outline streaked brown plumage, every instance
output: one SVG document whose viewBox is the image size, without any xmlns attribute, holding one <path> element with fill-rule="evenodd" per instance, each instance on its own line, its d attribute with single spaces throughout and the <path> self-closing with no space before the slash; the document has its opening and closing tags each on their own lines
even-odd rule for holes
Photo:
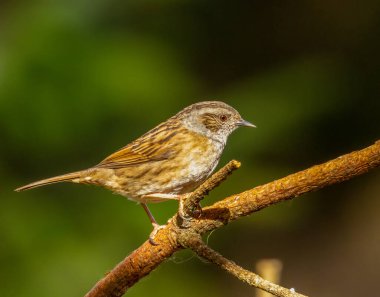
<svg viewBox="0 0 380 297">
<path fill-rule="evenodd" d="M 148 214 L 153 224 L 157 227 L 155 220 L 147 208 L 146 203 L 164 201 L 168 199 L 180 199 L 181 195 L 191 192 L 211 174 L 217 165 L 229 135 L 239 126 L 255 126 L 243 120 L 237 111 L 225 103 L 217 101 L 207 101 L 194 104 L 186 108 L 121 149 L 110 155 L 97 165 L 88 169 L 38 181 L 16 189 L 16 192 L 58 182 L 68 181 L 76 183 L 91 184 L 101 186 L 135 201 L 140 202 Z"/>
</svg>

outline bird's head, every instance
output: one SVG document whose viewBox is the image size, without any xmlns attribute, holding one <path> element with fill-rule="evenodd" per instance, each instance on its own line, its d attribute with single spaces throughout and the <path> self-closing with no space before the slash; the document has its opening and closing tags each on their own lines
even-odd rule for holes
<svg viewBox="0 0 380 297">
<path fill-rule="evenodd" d="M 229 135 L 237 128 L 241 126 L 254 127 L 256 126 L 243 119 L 239 113 L 235 109 L 223 102 L 217 101 L 204 101 L 191 105 L 180 112 L 175 117 L 181 120 L 188 129 L 206 136 L 214 140 L 225 143 Z"/>
</svg>

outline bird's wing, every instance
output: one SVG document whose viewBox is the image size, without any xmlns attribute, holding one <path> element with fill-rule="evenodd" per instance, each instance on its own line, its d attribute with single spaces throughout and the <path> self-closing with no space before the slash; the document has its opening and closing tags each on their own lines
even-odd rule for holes
<svg viewBox="0 0 380 297">
<path fill-rule="evenodd" d="M 96 167 L 101 168 L 109 168 L 114 169 L 127 167 L 141 164 L 149 162 L 153 162 L 168 159 L 173 155 L 173 145 L 169 140 L 178 133 L 178 128 L 166 122 L 156 127 L 126 146 L 112 154 L 99 163 Z"/>
</svg>

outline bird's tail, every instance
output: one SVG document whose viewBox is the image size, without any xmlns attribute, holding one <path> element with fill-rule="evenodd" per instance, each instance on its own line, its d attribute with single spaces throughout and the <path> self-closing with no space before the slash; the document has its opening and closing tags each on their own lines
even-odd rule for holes
<svg viewBox="0 0 380 297">
<path fill-rule="evenodd" d="M 82 177 L 83 175 L 83 171 L 77 171 L 79 172 L 75 172 L 57 176 L 49 178 L 34 182 L 18 188 L 14 190 L 18 192 L 31 189 L 38 187 L 61 182 L 69 181 L 73 181 Z"/>
</svg>

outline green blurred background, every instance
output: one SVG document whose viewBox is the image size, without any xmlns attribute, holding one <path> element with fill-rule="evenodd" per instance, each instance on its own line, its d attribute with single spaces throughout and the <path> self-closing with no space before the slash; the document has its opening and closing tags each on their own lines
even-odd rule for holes
<svg viewBox="0 0 380 297">
<path fill-rule="evenodd" d="M 219 99 L 231 104 L 248 120 L 256 124 L 258 129 L 240 129 L 231 136 L 220 164 L 234 158 L 243 162 L 242 168 L 210 195 L 203 204 L 209 204 L 227 195 L 248 189 L 370 144 L 379 138 L 380 100 L 380 4 L 375 1 L 207 1 L 144 1 L 96 0 L 58 1 L 2 1 L 0 5 L 0 249 L 0 296 L 82 296 L 107 271 L 147 239 L 151 226 L 141 208 L 123 198 L 99 188 L 62 184 L 16 194 L 12 189 L 34 180 L 91 166 L 189 104 L 203 100 Z M 373 296 L 378 287 L 380 260 L 380 174 L 379 169 L 357 179 L 267 209 L 215 231 L 207 240 L 211 246 L 252 271 L 257 260 L 263 258 L 279 258 L 284 264 L 282 284 L 312 296 Z M 222 271 L 185 251 L 178 254 L 129 290 L 127 296 L 254 296 L 253 290 Z M 151 206 L 157 218 L 162 224 L 176 211 L 177 203 L 168 202 Z"/>
</svg>

